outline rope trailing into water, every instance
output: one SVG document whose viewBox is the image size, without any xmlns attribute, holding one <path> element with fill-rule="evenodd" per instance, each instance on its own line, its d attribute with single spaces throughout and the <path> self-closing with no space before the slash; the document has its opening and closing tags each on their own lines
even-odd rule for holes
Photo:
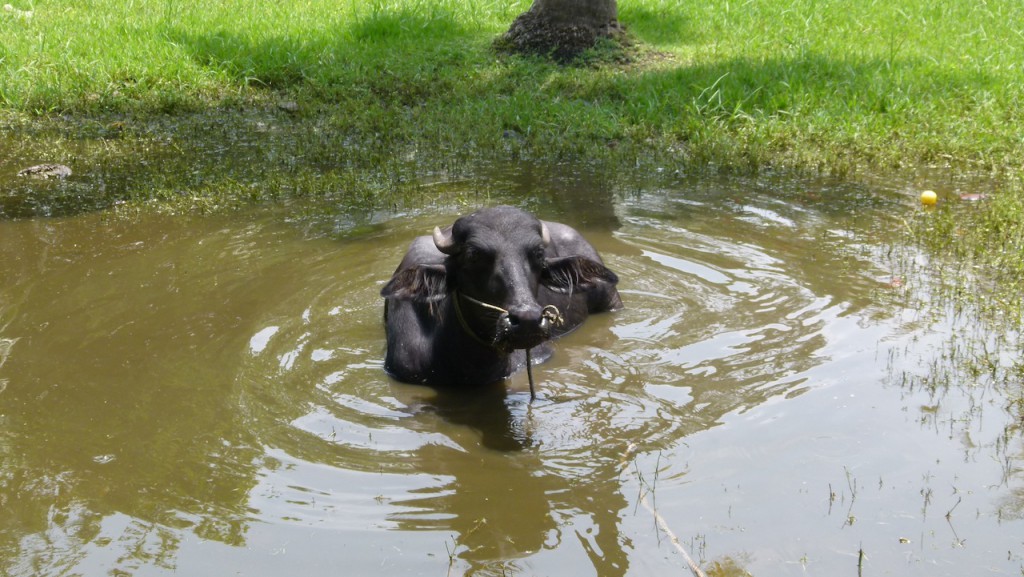
<svg viewBox="0 0 1024 577">
<path fill-rule="evenodd" d="M 556 327 L 561 326 L 564 322 L 564 318 L 558 308 L 552 304 L 548 304 L 542 310 L 542 324 L 545 319 L 551 325 Z M 526 358 L 527 372 L 530 389 L 531 401 L 536 399 L 531 363 L 531 349 L 526 349 Z"/>
<path fill-rule="evenodd" d="M 526 362 L 527 374 L 529 383 L 530 397 L 531 402 L 536 399 L 536 395 L 534 381 L 532 372 L 532 368 L 531 349 L 527 348 L 526 351 Z"/>
<path fill-rule="evenodd" d="M 477 334 L 467 322 L 460 303 L 461 299 L 465 299 L 471 303 L 491 311 L 497 312 L 501 316 L 508 317 L 509 312 L 501 307 L 475 299 L 457 291 L 453 293 L 456 316 L 463 330 L 479 343 L 492 348 L 497 348 L 497 334 L 492 342 L 487 342 Z M 558 308 L 552 303 L 543 308 L 541 313 L 542 323 L 546 321 L 553 326 L 561 326 L 564 322 L 564 318 Z M 531 401 L 536 399 L 535 387 L 532 370 L 532 363 L 531 348 L 525 349 L 527 374 L 529 383 Z"/>
</svg>

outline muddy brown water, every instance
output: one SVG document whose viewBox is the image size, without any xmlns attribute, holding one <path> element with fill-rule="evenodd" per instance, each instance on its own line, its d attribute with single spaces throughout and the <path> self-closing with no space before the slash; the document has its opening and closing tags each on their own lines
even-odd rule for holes
<svg viewBox="0 0 1024 577">
<path fill-rule="evenodd" d="M 936 382 L 951 342 L 988 344 L 992 335 L 972 333 L 970 321 L 921 306 L 929 283 L 924 258 L 898 246 L 895 230 L 918 209 L 899 186 L 879 190 L 797 179 L 677 179 L 674 184 L 593 194 L 586 178 L 541 179 L 513 167 L 438 187 L 469 188 L 485 182 L 497 194 L 476 204 L 509 201 L 579 227 L 620 275 L 624 311 L 592 317 L 582 329 L 558 342 L 554 359 L 536 368 L 539 398 L 530 404 L 525 375 L 475 391 L 445 392 L 393 382 L 384 374 L 381 287 L 412 238 L 473 208 L 465 204 L 327 217 L 313 226 L 283 209 L 210 217 L 94 212 L 77 216 L 0 221 L 0 571 L 9 575 L 688 575 L 687 555 L 713 575 L 1020 575 L 1024 561 L 1024 485 L 1020 434 L 1007 410 L 1007 385 L 976 375 Z"/>
</svg>

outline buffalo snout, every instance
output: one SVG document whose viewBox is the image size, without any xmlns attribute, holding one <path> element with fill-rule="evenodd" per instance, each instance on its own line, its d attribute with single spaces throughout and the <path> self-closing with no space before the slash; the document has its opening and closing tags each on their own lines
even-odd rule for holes
<svg viewBox="0 0 1024 577">
<path fill-rule="evenodd" d="M 538 303 L 512 306 L 505 317 L 506 329 L 504 341 L 508 348 L 517 349 L 531 348 L 550 338 L 551 332 L 551 323 L 547 321 L 543 310 Z"/>
<path fill-rule="evenodd" d="M 509 309 L 508 314 L 508 318 L 513 330 L 532 330 L 540 328 L 542 319 L 542 310 L 540 306 L 535 303 L 531 305 L 514 306 Z"/>
</svg>

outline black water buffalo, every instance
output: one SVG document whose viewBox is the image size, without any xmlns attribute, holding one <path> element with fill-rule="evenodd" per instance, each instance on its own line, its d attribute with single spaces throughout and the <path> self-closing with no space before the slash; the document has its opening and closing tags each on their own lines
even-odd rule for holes
<svg viewBox="0 0 1024 577">
<path fill-rule="evenodd" d="M 392 377 L 405 382 L 438 385 L 486 384 L 504 379 L 525 364 L 525 349 L 536 347 L 579 326 L 591 312 L 614 310 L 623 306 L 616 287 L 617 275 L 604 266 L 598 253 L 575 229 L 563 224 L 538 220 L 535 216 L 511 206 L 486 208 L 460 218 L 450 227 L 434 229 L 433 235 L 416 238 L 391 279 L 380 292 L 385 299 L 386 349 L 385 368 Z M 538 351 L 540 358 L 551 354 L 546 346 Z"/>
</svg>

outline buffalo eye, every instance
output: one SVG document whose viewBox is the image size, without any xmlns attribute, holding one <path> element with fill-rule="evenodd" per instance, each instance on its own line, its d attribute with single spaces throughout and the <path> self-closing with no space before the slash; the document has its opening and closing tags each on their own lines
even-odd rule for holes
<svg viewBox="0 0 1024 577">
<path fill-rule="evenodd" d="M 461 261 L 464 266 L 471 267 L 479 267 L 487 264 L 490 257 L 490 254 L 481 248 L 469 245 L 471 246 L 466 246 L 461 255 Z"/>
<path fill-rule="evenodd" d="M 529 255 L 529 259 L 532 265 L 538 268 L 543 267 L 545 260 L 545 251 L 544 247 L 538 245 L 530 250 Z"/>
</svg>

